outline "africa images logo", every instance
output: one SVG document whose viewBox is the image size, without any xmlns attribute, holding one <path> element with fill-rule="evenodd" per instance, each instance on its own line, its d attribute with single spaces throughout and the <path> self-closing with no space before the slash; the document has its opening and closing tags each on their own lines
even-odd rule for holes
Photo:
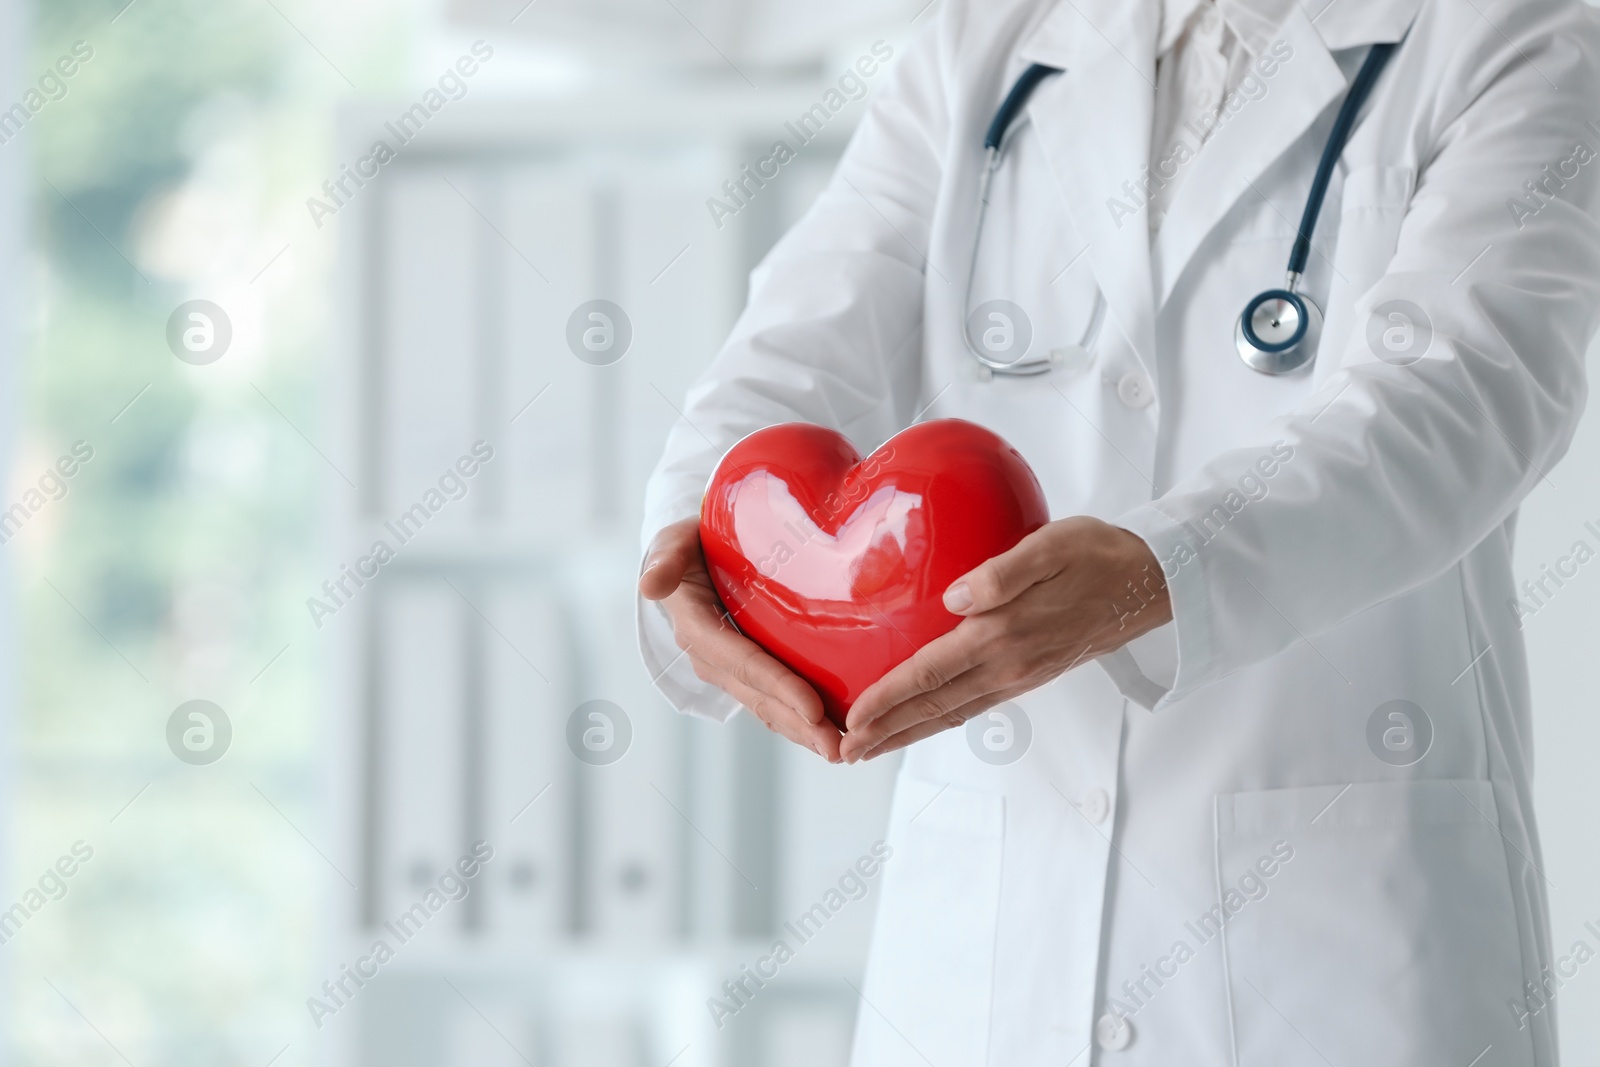
<svg viewBox="0 0 1600 1067">
<path fill-rule="evenodd" d="M 337 972 L 322 984 L 320 994 L 307 997 L 306 1006 L 312 1022 L 320 1031 L 327 1019 L 342 1010 L 369 981 L 378 977 L 381 969 L 395 958 L 399 949 L 417 937 L 448 905 L 462 901 L 470 894 L 473 882 L 496 853 L 488 842 L 479 840 L 472 845 L 470 852 L 461 856 L 453 867 L 447 867 L 415 902 L 382 925 L 382 931 L 366 953 L 350 964 L 341 963 Z"/>
<path fill-rule="evenodd" d="M 796 144 L 780 139 L 774 142 L 767 155 L 757 160 L 754 166 L 744 164 L 735 178 L 725 181 L 722 187 L 724 198 L 711 197 L 705 202 L 712 221 L 719 231 L 727 219 L 740 213 L 768 183 L 778 177 L 782 168 L 798 156 L 797 147 L 803 147 L 818 137 L 826 125 L 851 102 L 863 100 L 867 94 L 866 80 L 876 74 L 894 55 L 893 47 L 880 39 L 871 46 L 871 55 L 863 55 L 837 79 L 836 87 L 827 88 L 821 100 L 792 121 L 783 125 Z"/>
<path fill-rule="evenodd" d="M 1184 127 L 1193 139 L 1193 145 L 1180 134 L 1172 143 L 1163 157 L 1152 166 L 1144 167 L 1137 179 L 1129 179 L 1122 184 L 1121 190 L 1127 199 L 1109 197 L 1105 206 L 1117 230 L 1121 229 L 1126 218 L 1137 214 L 1147 208 L 1156 191 L 1175 178 L 1182 167 L 1195 158 L 1211 136 L 1247 106 L 1267 95 L 1270 81 L 1294 56 L 1293 48 L 1286 41 L 1278 40 L 1254 60 L 1253 69 L 1247 71 L 1237 88 L 1227 94 L 1216 108 L 1184 123 Z"/>
<path fill-rule="evenodd" d="M 392 121 L 385 122 L 383 126 L 395 143 L 385 138 L 376 138 L 367 154 L 356 160 L 354 168 L 341 162 L 336 176 L 322 182 L 323 197 L 307 197 L 306 207 L 311 220 L 318 229 L 322 229 L 324 219 L 340 212 L 368 182 L 377 178 L 382 168 L 399 156 L 399 150 L 418 137 L 430 120 L 451 102 L 463 99 L 469 91 L 467 80 L 494 56 L 493 48 L 481 39 L 471 45 L 471 55 L 462 55 L 437 78 L 436 87 L 429 87 L 421 97 Z"/>
<path fill-rule="evenodd" d="M 386 520 L 382 526 L 396 539 L 393 546 L 382 536 L 374 541 L 367 553 L 356 560 L 354 566 L 341 562 L 337 575 L 323 582 L 320 596 L 307 597 L 306 606 L 311 619 L 317 629 L 354 599 L 358 592 L 379 575 L 381 568 L 396 558 L 399 549 L 417 537 L 427 523 L 450 503 L 464 499 L 470 492 L 470 480 L 495 457 L 494 446 L 480 439 L 472 445 L 470 454 L 463 455 L 437 479 L 437 487 L 429 487 L 415 503 L 391 520 Z"/>
<path fill-rule="evenodd" d="M 849 904 L 862 900 L 868 895 L 872 881 L 895 852 L 885 841 L 879 840 L 837 879 L 835 886 L 830 886 L 821 897 L 795 919 L 781 924 L 785 935 L 774 941 L 769 952 L 749 964 L 741 965 L 738 976 L 724 981 L 721 990 L 723 996 L 707 997 L 706 1006 L 716 1029 L 721 1030 L 731 1018 L 747 1007 L 765 986 L 779 977 L 782 967 L 794 959 L 798 949 L 814 939 L 831 919 Z"/>
</svg>

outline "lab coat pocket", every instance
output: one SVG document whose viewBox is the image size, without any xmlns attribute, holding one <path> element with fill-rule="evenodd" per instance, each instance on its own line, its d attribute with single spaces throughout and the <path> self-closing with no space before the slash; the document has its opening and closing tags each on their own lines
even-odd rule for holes
<svg viewBox="0 0 1600 1067">
<path fill-rule="evenodd" d="M 884 863 L 884 879 L 858 1016 L 853 1067 L 926 1067 L 928 1062 L 975 1067 L 986 1063 L 996 925 L 1000 898 L 1004 800 L 999 794 L 902 775 L 898 781 L 890 822 L 891 857 Z"/>
<path fill-rule="evenodd" d="M 1238 1067 L 1316 1067 L 1377 1064 L 1501 1067 L 1533 1063 L 1530 1035 L 1507 1003 L 1521 994 L 1522 954 L 1493 787 L 1486 781 L 1462 779 L 1373 783 L 1220 795 L 1216 814 L 1219 903 Z"/>
<path fill-rule="evenodd" d="M 1339 202 L 1337 238 L 1332 257 L 1333 272 L 1329 290 L 1322 350 L 1343 353 L 1348 345 L 1362 345 L 1364 336 L 1364 309 L 1356 307 L 1360 298 L 1384 276 L 1397 248 L 1400 231 L 1413 192 L 1415 173 L 1410 167 L 1372 166 L 1353 169 L 1346 175 Z M 1320 374 L 1330 373 L 1342 360 L 1318 360 Z"/>
</svg>

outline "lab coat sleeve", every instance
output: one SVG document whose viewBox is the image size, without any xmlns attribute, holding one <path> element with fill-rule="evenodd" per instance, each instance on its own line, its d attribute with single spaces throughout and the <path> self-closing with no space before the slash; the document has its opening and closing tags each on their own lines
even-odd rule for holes
<svg viewBox="0 0 1600 1067">
<path fill-rule="evenodd" d="M 802 220 L 779 242 L 751 276 L 751 298 L 724 347 L 691 389 L 646 492 L 643 547 L 667 524 L 698 514 L 703 491 L 721 455 L 740 438 L 764 426 L 800 420 L 839 429 L 862 447 L 875 447 L 911 419 L 919 379 L 924 273 L 948 123 L 943 78 L 965 5 L 949 4 L 904 55 L 890 58 L 885 81 L 853 136 L 830 183 Z M 640 600 L 637 611 L 641 652 L 659 689 L 677 709 L 723 721 L 739 709 L 730 698 L 698 679 L 676 645 L 661 605 Z"/>
<path fill-rule="evenodd" d="M 1253 446 L 1224 452 L 1159 499 L 1116 520 L 1148 542 L 1168 579 L 1178 651 L 1177 672 L 1156 710 L 1218 679 L 1309 640 L 1382 601 L 1407 593 L 1447 571 L 1504 521 L 1565 452 L 1587 396 L 1583 360 L 1600 311 L 1600 231 L 1595 218 L 1600 142 L 1586 112 L 1599 97 L 1594 29 L 1587 21 L 1573 37 L 1524 26 L 1514 44 L 1489 36 L 1463 48 L 1453 81 L 1441 87 L 1436 131 L 1423 131 L 1417 186 L 1386 273 L 1359 301 L 1357 322 L 1334 375 L 1301 407 L 1267 427 Z M 1374 309 L 1399 299 L 1421 309 L 1433 332 L 1424 357 L 1404 367 L 1377 357 L 1364 328 Z M 1563 184 L 1536 198 L 1524 184 L 1558 170 Z"/>
</svg>

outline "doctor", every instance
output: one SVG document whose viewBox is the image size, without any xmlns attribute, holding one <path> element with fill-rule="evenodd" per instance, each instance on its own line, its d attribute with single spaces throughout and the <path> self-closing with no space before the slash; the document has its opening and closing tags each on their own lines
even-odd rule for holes
<svg viewBox="0 0 1600 1067">
<path fill-rule="evenodd" d="M 1551 931 L 1531 794 L 1532 709 L 1510 557 L 1517 508 L 1567 448 L 1585 398 L 1583 356 L 1600 314 L 1600 230 L 1596 224 L 1600 30 L 1576 0 L 1309 0 L 946 0 L 872 106 L 825 194 L 753 275 L 750 305 L 687 405 L 649 489 L 639 623 L 645 659 L 675 706 L 718 719 L 747 707 L 775 730 L 831 760 L 857 761 L 907 746 L 888 831 L 892 847 L 858 1015 L 856 1065 L 1066 1065 L 1554 1065 L 1557 964 L 1580 931 Z M 865 693 L 839 735 L 806 685 L 724 623 L 700 559 L 693 516 L 720 452 L 757 427 L 800 419 L 840 428 L 866 451 L 914 421 L 950 415 L 990 425 L 1029 458 L 1059 519 L 950 587 L 944 602 L 963 622 Z M 996 148 L 983 147 L 1002 100 L 1038 64 Z M 979 716 L 1018 747 L 985 752 L 962 724 Z M 1310 216 L 1311 239 L 1298 270 L 1290 258 Z"/>
</svg>

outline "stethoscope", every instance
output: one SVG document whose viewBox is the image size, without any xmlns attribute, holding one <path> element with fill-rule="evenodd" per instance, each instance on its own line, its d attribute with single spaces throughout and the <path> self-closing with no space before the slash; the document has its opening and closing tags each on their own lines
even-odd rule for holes
<svg viewBox="0 0 1600 1067">
<path fill-rule="evenodd" d="M 1394 49 L 1393 42 L 1372 45 L 1339 110 L 1319 161 L 1288 263 L 1285 287 L 1261 292 L 1246 305 L 1235 327 L 1235 344 L 1240 357 L 1250 368 L 1265 374 L 1286 374 L 1307 365 L 1315 356 L 1323 318 L 1317 304 L 1298 290 L 1310 253 L 1311 239 L 1331 177 L 1357 116 Z M 985 164 L 980 180 L 978 217 L 962 312 L 961 335 L 971 355 L 993 374 L 1024 375 L 1044 373 L 1056 364 L 1050 356 L 1007 361 L 982 352 L 971 338 L 968 322 L 971 295 L 992 177 L 1002 161 L 1006 132 L 1040 82 L 1062 69 L 1034 63 L 1023 72 L 1002 102 L 984 136 Z M 1088 350 L 1097 336 L 1104 316 L 1104 294 L 1097 289 L 1095 306 L 1079 347 Z"/>
<path fill-rule="evenodd" d="M 1009 360 L 982 350 L 973 340 L 971 334 L 971 298 L 988 206 L 991 181 L 1003 158 L 1006 135 L 1014 120 L 1040 82 L 1061 69 L 1034 63 L 1022 73 L 1002 102 L 984 136 L 985 164 L 980 177 L 978 213 L 962 308 L 961 334 L 969 352 L 982 367 L 995 374 L 1014 376 L 1036 375 L 1050 371 L 1059 361 L 1059 356 L 1051 355 L 1026 358 L 1026 351 Z M 1084 334 L 1076 347 L 1086 354 L 1097 337 L 1105 312 L 1104 293 L 1097 288 L 1094 307 Z"/>
</svg>

